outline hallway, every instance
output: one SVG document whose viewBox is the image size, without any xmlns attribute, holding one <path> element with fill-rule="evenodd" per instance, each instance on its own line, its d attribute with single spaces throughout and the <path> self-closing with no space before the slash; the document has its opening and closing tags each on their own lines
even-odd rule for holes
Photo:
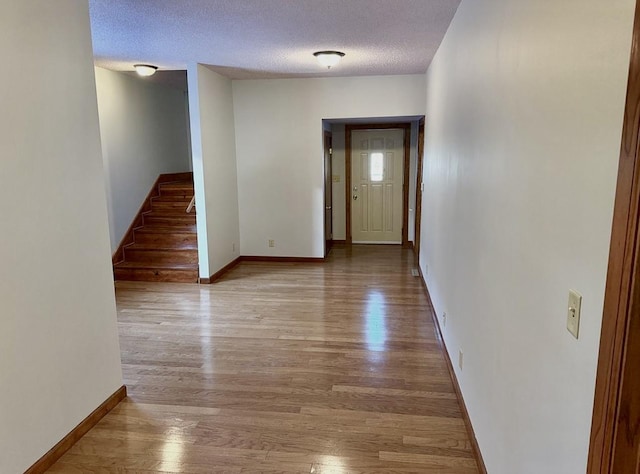
<svg viewBox="0 0 640 474">
<path fill-rule="evenodd" d="M 48 472 L 239 472 L 370 473 L 477 473 L 473 453 L 420 278 L 410 274 L 415 265 L 413 253 L 398 246 L 355 246 L 333 249 L 326 263 L 272 263 L 242 262 L 213 285 L 128 282 L 117 282 L 118 317 L 124 378 L 130 396 L 97 424 Z"/>
</svg>

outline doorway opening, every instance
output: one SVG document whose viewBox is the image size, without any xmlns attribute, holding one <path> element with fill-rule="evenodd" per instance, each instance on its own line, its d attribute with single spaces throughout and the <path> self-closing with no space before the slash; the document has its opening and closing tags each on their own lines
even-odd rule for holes
<svg viewBox="0 0 640 474">
<path fill-rule="evenodd" d="M 335 245 L 350 245 L 354 243 L 391 244 L 401 245 L 405 248 L 416 248 L 416 232 L 419 228 L 418 197 L 419 151 L 422 147 L 419 136 L 420 122 L 425 116 L 403 116 L 342 119 L 323 119 L 323 133 L 330 131 L 332 140 L 330 165 L 331 171 L 328 177 L 329 164 L 325 162 L 325 240 L 328 235 L 328 212 L 327 207 L 331 206 L 331 239 L 326 241 L 325 248 Z M 363 239 L 363 230 L 371 235 Z M 331 193 L 331 205 L 328 199 L 327 192 Z M 325 137 L 325 158 L 327 147 Z"/>
<path fill-rule="evenodd" d="M 332 132 L 328 130 L 324 130 L 324 138 L 323 142 L 324 150 L 324 202 L 325 206 L 324 211 L 324 239 L 325 243 L 324 250 L 324 257 L 327 257 L 333 244 L 333 201 L 332 180 L 333 175 L 332 156 L 333 152 L 332 145 Z"/>
</svg>

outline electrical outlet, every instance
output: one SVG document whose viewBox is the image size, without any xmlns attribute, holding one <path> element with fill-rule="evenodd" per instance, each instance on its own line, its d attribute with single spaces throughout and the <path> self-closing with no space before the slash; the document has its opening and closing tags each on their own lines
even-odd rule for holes
<svg viewBox="0 0 640 474">
<path fill-rule="evenodd" d="M 444 329 L 446 326 L 447 319 L 447 315 L 445 311 L 442 316 L 442 325 Z"/>
<path fill-rule="evenodd" d="M 458 364 L 461 371 L 463 368 L 463 352 L 460 348 L 459 350 L 459 353 Z"/>
<path fill-rule="evenodd" d="M 425 275 L 428 275 L 429 269 L 429 267 L 427 263 L 425 266 Z"/>
<path fill-rule="evenodd" d="M 268 239 L 268 246 L 271 247 L 275 247 L 275 240 L 270 239 L 269 241 Z"/>
<path fill-rule="evenodd" d="M 236 245 L 235 242 L 233 243 L 232 244 L 232 250 L 234 253 L 236 249 Z"/>
<path fill-rule="evenodd" d="M 567 314 L 567 329 L 577 340 L 579 335 L 579 328 L 580 318 L 581 302 L 582 296 L 574 290 L 569 290 L 569 296 Z"/>
</svg>

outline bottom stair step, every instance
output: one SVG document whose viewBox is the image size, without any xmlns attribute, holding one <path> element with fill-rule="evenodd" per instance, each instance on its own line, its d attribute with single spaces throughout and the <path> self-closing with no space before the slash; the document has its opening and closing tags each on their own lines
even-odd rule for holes
<svg viewBox="0 0 640 474">
<path fill-rule="evenodd" d="M 161 282 L 180 282 L 191 283 L 198 282 L 199 279 L 198 264 L 166 264 L 162 265 L 142 262 L 120 262 L 114 266 L 114 279 L 117 281 L 138 281 Z"/>
</svg>

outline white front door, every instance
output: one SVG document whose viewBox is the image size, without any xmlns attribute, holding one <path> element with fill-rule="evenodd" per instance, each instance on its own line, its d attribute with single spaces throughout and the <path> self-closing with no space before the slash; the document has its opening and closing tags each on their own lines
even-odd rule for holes
<svg viewBox="0 0 640 474">
<path fill-rule="evenodd" d="M 402 204 L 404 133 L 400 128 L 389 130 L 352 130 L 352 181 L 351 198 L 352 220 L 352 243 L 379 243 L 402 244 Z"/>
</svg>

